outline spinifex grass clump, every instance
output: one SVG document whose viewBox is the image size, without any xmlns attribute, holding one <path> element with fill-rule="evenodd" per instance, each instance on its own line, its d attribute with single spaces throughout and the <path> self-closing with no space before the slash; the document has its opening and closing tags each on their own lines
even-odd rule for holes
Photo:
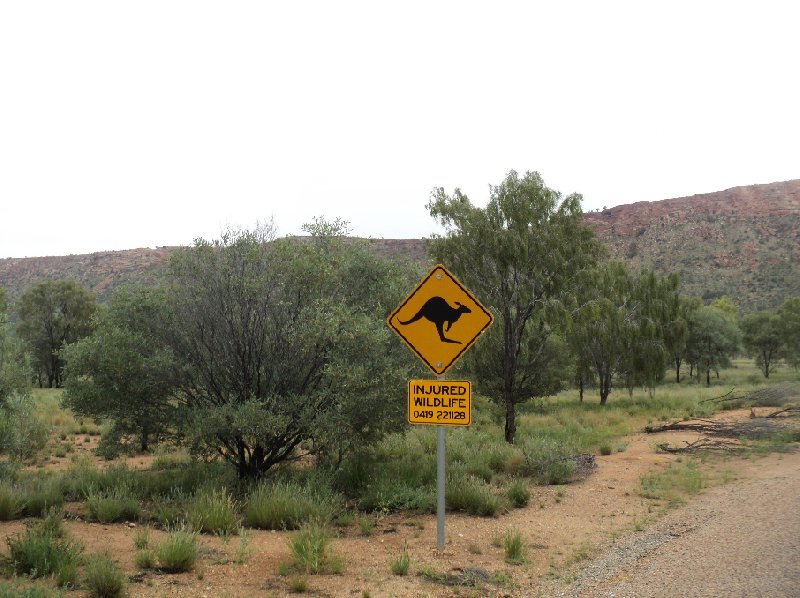
<svg viewBox="0 0 800 598">
<path fill-rule="evenodd" d="M 495 516 L 506 510 L 507 504 L 504 499 L 492 493 L 491 487 L 482 480 L 472 475 L 456 471 L 448 473 L 445 497 L 447 510 L 464 511 L 472 515 L 487 516 Z"/>
<path fill-rule="evenodd" d="M 507 495 L 513 506 L 517 508 L 521 508 L 526 507 L 529 503 L 531 495 L 528 485 L 524 480 L 516 479 L 507 487 Z"/>
<path fill-rule="evenodd" d="M 198 557 L 197 533 L 186 529 L 181 529 L 169 533 L 158 545 L 155 550 L 155 554 L 159 567 L 164 571 L 172 573 L 188 571 L 193 567 Z"/>
<path fill-rule="evenodd" d="M 24 502 L 23 512 L 26 516 L 39 517 L 43 515 L 52 508 L 60 508 L 64 502 L 60 480 L 56 478 L 34 478 L 27 481 L 20 486 L 20 496 Z"/>
<path fill-rule="evenodd" d="M 192 528 L 199 531 L 224 535 L 231 535 L 238 529 L 239 519 L 237 513 L 239 507 L 223 487 L 218 489 L 205 489 L 200 491 L 189 503 L 187 510 L 187 521 Z"/>
<path fill-rule="evenodd" d="M 508 529 L 504 535 L 502 541 L 506 562 L 517 565 L 527 563 L 527 549 L 523 538 L 521 534 L 518 530 Z"/>
<path fill-rule="evenodd" d="M 129 492 L 126 487 L 118 487 L 112 490 L 104 492 L 98 492 L 90 491 L 87 500 L 88 513 L 91 518 L 102 523 L 109 523 L 119 521 L 132 521 L 139 517 L 141 510 L 139 503 Z"/>
<path fill-rule="evenodd" d="M 391 571 L 394 575 L 403 576 L 407 575 L 410 565 L 410 555 L 407 546 L 405 546 L 401 554 L 390 562 L 390 567 Z"/>
<path fill-rule="evenodd" d="M 124 594 L 127 579 L 123 571 L 115 564 L 107 553 L 94 554 L 87 558 L 85 570 L 85 584 L 88 589 L 91 596 L 99 598 L 116 598 Z"/>
<path fill-rule="evenodd" d="M 3 481 L 0 485 L 0 521 L 8 521 L 16 519 L 22 516 L 22 512 L 24 504 L 18 488 L 7 482 Z"/>
<path fill-rule="evenodd" d="M 66 538 L 61 535 L 53 535 L 52 530 L 38 523 L 27 526 L 25 530 L 16 536 L 7 538 L 10 555 L 10 559 L 17 574 L 29 575 L 33 577 L 43 577 L 53 575 L 59 585 L 66 585 L 74 583 L 77 571 L 77 564 L 82 549 L 81 545 Z"/>
<path fill-rule="evenodd" d="M 279 483 L 261 482 L 249 496 L 245 512 L 245 521 L 248 526 L 263 529 L 297 529 L 310 520 L 327 522 L 333 519 L 336 512 L 341 506 L 341 498 L 329 491 L 311 489 L 293 482 Z"/>
<path fill-rule="evenodd" d="M 343 568 L 341 560 L 331 554 L 329 548 L 331 536 L 330 532 L 326 525 L 318 522 L 310 522 L 303 525 L 300 530 L 290 537 L 289 544 L 293 558 L 292 567 L 307 574 L 334 573 L 340 573 Z"/>
</svg>

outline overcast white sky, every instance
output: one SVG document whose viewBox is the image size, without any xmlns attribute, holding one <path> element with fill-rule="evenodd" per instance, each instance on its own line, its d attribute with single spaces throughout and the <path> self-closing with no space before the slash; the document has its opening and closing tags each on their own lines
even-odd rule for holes
<svg viewBox="0 0 800 598">
<path fill-rule="evenodd" d="M 796 2 L 596 2 L 389 2 L 147 1 L 0 1 L 0 257 L 40 256 L 189 243 L 196 237 L 215 238 L 226 225 L 248 227 L 273 216 L 281 234 L 299 233 L 301 224 L 318 215 L 348 219 L 355 235 L 392 238 L 423 237 L 437 230 L 425 207 L 433 187 L 460 188 L 476 203 L 486 203 L 489 184 L 499 184 L 509 169 L 539 171 L 550 188 L 584 194 L 584 211 L 642 200 L 657 200 L 744 185 L 800 178 L 800 4 Z"/>
</svg>

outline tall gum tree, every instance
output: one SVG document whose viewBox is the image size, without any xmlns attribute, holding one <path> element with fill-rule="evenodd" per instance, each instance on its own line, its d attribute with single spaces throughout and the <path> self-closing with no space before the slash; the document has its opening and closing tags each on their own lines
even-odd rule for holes
<svg viewBox="0 0 800 598">
<path fill-rule="evenodd" d="M 511 170 L 500 185 L 490 187 L 490 198 L 485 208 L 476 206 L 457 188 L 451 196 L 441 188 L 434 189 L 428 207 L 432 216 L 445 227 L 446 233 L 430 238 L 429 247 L 432 256 L 447 266 L 496 316 L 495 328 L 480 341 L 470 362 L 477 380 L 477 387 L 505 409 L 505 440 L 513 444 L 516 434 L 516 406 L 536 396 L 544 396 L 560 389 L 565 381 L 557 374 L 559 357 L 557 334 L 564 321 L 564 310 L 574 302 L 574 288 L 581 273 L 592 266 L 603 250 L 589 229 L 582 225 L 581 196 L 573 193 L 565 198 L 558 192 L 547 187 L 538 173 L 529 171 L 522 176 Z"/>
</svg>

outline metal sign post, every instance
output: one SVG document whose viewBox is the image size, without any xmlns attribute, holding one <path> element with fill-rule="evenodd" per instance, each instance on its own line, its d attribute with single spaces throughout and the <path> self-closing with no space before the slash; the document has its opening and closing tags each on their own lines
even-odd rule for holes
<svg viewBox="0 0 800 598">
<path fill-rule="evenodd" d="M 441 551 L 444 550 L 445 542 L 445 499 L 446 485 L 445 462 L 445 427 L 440 424 L 437 428 L 437 549 Z"/>
<path fill-rule="evenodd" d="M 408 390 L 408 422 L 412 424 L 434 424 L 437 428 L 437 550 L 444 551 L 445 539 L 446 476 L 445 467 L 445 425 L 469 425 L 471 421 L 471 384 L 467 381 L 455 381 L 444 385 L 446 371 L 461 357 L 493 322 L 493 316 L 460 282 L 441 265 L 437 265 L 430 272 L 387 318 L 387 324 L 437 377 L 438 384 L 433 385 L 431 381 L 410 380 Z"/>
</svg>

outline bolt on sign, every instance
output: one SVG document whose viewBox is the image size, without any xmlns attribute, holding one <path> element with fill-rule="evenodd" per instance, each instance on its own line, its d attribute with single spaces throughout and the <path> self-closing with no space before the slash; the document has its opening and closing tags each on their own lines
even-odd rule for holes
<svg viewBox="0 0 800 598">
<path fill-rule="evenodd" d="M 469 426 L 471 422 L 471 383 L 467 381 L 456 381 L 408 380 L 408 422 L 412 424 L 426 424 L 464 426 Z"/>
<path fill-rule="evenodd" d="M 426 365 L 437 376 L 442 376 L 474 343 L 493 321 L 493 317 L 463 285 L 441 265 L 437 265 L 430 272 L 392 313 L 387 320 L 388 325 Z"/>
</svg>

